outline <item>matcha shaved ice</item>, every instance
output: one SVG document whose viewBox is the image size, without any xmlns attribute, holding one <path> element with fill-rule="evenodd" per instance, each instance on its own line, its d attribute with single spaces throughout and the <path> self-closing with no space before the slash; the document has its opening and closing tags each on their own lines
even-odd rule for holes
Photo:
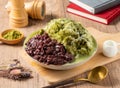
<svg viewBox="0 0 120 88">
<path fill-rule="evenodd" d="M 95 45 L 95 41 L 93 37 L 91 35 L 79 22 L 75 22 L 75 21 L 64 18 L 60 18 L 62 19 L 55 19 L 49 22 L 47 26 L 46 26 L 44 30 L 45 30 L 52 39 L 56 39 L 59 43 L 62 43 L 69 52 L 75 56 L 75 58 L 80 58 L 82 56 L 88 55 L 92 53 L 94 50 Z"/>
</svg>

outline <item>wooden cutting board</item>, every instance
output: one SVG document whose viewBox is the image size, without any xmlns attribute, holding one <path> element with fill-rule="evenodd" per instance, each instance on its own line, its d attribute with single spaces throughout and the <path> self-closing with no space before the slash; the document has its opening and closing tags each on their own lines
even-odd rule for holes
<svg viewBox="0 0 120 88">
<path fill-rule="evenodd" d="M 93 69 L 95 67 L 107 64 L 116 60 L 120 59 L 120 54 L 118 54 L 114 57 L 110 58 L 106 57 L 102 54 L 102 45 L 105 40 L 113 40 L 117 42 L 120 42 L 120 33 L 114 34 L 109 34 L 101 32 L 100 32 L 97 30 L 93 28 L 87 28 L 90 33 L 94 36 L 97 41 L 98 45 L 98 50 L 94 57 L 84 64 L 73 69 L 63 71 L 59 71 L 47 69 L 42 67 L 31 59 L 30 59 L 28 55 L 26 55 L 25 51 L 21 51 L 23 52 L 19 54 L 22 54 L 23 58 L 27 60 L 28 63 L 29 61 L 29 64 L 33 66 L 39 73 L 43 78 L 44 76 L 44 79 L 51 83 L 53 83 L 68 79 L 78 75 L 89 70 Z"/>
</svg>

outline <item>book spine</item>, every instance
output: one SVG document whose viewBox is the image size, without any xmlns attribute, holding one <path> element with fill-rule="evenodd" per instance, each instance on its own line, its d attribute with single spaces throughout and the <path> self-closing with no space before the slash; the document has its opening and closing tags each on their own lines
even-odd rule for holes
<svg viewBox="0 0 120 88">
<path fill-rule="evenodd" d="M 113 1 L 99 5 L 93 8 L 95 9 L 94 12 L 95 10 L 94 14 L 95 14 L 108 9 L 109 8 L 117 5 L 120 4 L 120 0 L 115 0 L 117 1 Z"/>
</svg>

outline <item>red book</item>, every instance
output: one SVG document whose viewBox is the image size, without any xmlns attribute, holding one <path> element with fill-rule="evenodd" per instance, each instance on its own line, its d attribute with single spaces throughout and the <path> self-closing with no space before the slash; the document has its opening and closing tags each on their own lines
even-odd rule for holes
<svg viewBox="0 0 120 88">
<path fill-rule="evenodd" d="M 70 3 L 67 7 L 67 11 L 74 14 L 87 18 L 101 23 L 108 24 L 112 21 L 118 16 L 120 16 L 120 5 L 118 5 L 114 7 L 104 11 L 100 13 L 94 14 L 93 14 L 82 8 L 72 3 Z"/>
</svg>

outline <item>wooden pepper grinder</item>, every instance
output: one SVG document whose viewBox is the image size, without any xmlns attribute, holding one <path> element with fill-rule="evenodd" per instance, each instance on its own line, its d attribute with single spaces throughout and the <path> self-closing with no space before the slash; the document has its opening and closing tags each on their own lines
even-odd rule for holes
<svg viewBox="0 0 120 88">
<path fill-rule="evenodd" d="M 25 7 L 24 7 L 29 17 L 33 18 L 31 19 L 36 19 L 43 20 L 45 17 L 46 9 L 46 5 L 44 1 L 42 0 L 34 0 L 30 2 L 26 2 L 25 5 Z M 8 1 L 7 5 L 5 7 L 7 10 L 9 14 L 11 11 L 11 6 L 12 6 L 10 1 Z"/>
<path fill-rule="evenodd" d="M 46 5 L 44 1 L 42 0 L 34 0 L 34 1 L 27 3 L 25 3 L 25 8 L 30 18 L 31 17 L 32 19 L 36 19 L 43 20 L 45 17 L 46 9 Z"/>
<path fill-rule="evenodd" d="M 24 8 L 24 0 L 10 0 L 11 4 L 11 11 L 9 17 L 9 23 L 11 27 L 24 27 L 28 25 L 28 17 L 27 13 Z"/>
</svg>

